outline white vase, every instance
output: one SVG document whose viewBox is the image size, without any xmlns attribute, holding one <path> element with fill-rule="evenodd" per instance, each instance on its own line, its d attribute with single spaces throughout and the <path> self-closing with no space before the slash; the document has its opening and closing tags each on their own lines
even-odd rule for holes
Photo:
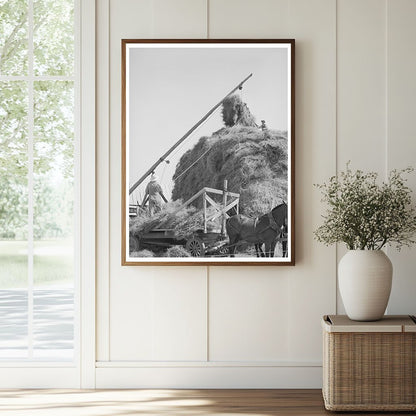
<svg viewBox="0 0 416 416">
<path fill-rule="evenodd" d="M 339 262 L 338 271 L 339 288 L 346 312 L 350 319 L 358 321 L 373 321 L 381 319 L 384 315 L 388 302 L 391 290 L 392 280 L 392 264 L 390 260 L 384 252 L 380 250 L 349 250 Z"/>
</svg>

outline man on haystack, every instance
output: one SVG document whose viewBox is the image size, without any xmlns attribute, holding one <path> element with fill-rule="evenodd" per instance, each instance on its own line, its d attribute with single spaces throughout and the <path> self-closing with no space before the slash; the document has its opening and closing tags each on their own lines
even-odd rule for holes
<svg viewBox="0 0 416 416">
<path fill-rule="evenodd" d="M 166 204 L 168 202 L 158 181 L 156 174 L 152 172 L 149 183 L 146 186 L 144 198 L 142 203 L 142 207 L 144 207 L 148 199 L 149 205 L 149 212 L 151 216 L 161 211 L 163 203 L 163 200 Z"/>
</svg>

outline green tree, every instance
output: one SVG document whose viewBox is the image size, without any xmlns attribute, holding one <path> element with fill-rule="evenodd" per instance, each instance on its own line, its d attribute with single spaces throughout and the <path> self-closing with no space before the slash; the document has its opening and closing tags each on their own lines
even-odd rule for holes
<svg viewBox="0 0 416 416">
<path fill-rule="evenodd" d="M 27 75 L 28 64 L 27 60 L 28 42 L 28 6 L 26 0 L 16 0 L 12 1 L 6 0 L 0 0 L 0 75 Z"/>
<path fill-rule="evenodd" d="M 26 82 L 18 81 L 9 81 L 5 82 L 0 82 L 0 176 L 8 175 L 15 178 L 18 182 L 26 181 L 27 171 L 27 118 L 28 108 L 27 89 Z"/>
<path fill-rule="evenodd" d="M 34 0 L 34 70 L 36 75 L 62 75 L 66 76 L 74 74 L 74 0 Z"/>
<path fill-rule="evenodd" d="M 29 111 L 28 91 L 31 86 L 27 80 L 2 80 L 1 76 L 28 76 L 28 0 L 0 0 L 0 237 L 14 236 L 18 238 L 25 238 L 27 222 L 28 168 L 28 115 L 33 114 L 34 227 L 35 238 L 64 235 L 70 232 L 72 211 L 74 143 L 74 86 L 72 80 L 35 81 L 33 87 L 33 112 Z M 34 75 L 55 75 L 72 77 L 74 73 L 74 49 L 73 20 L 74 6 L 72 0 L 33 0 L 33 61 Z"/>
<path fill-rule="evenodd" d="M 20 184 L 16 184 L 16 182 L 8 177 L 2 175 L 0 178 L 0 238 L 10 238 L 23 239 L 27 238 L 27 190 Z"/>
</svg>

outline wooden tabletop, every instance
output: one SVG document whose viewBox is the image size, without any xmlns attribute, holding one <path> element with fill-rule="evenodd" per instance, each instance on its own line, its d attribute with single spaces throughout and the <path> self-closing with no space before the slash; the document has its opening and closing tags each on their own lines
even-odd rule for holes
<svg viewBox="0 0 416 416">
<path fill-rule="evenodd" d="M 416 332 L 416 318 L 409 315 L 385 315 L 382 320 L 368 322 L 356 321 L 351 320 L 345 315 L 327 315 L 323 317 L 322 324 L 323 328 L 328 332 Z"/>
</svg>

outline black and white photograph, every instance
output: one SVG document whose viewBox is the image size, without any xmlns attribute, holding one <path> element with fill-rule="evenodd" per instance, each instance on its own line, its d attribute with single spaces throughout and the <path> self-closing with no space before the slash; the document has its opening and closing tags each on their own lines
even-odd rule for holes
<svg viewBox="0 0 416 416">
<path fill-rule="evenodd" d="M 122 40 L 122 178 L 123 182 L 122 265 L 175 264 L 294 265 L 294 40 Z"/>
</svg>

